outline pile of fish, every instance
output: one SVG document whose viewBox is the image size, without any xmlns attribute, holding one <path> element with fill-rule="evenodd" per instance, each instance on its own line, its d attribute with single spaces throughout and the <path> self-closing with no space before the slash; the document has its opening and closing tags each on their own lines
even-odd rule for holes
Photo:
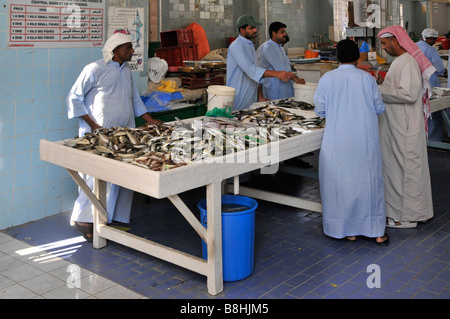
<svg viewBox="0 0 450 319">
<path fill-rule="evenodd" d="M 314 110 L 315 105 L 302 101 L 295 101 L 291 98 L 286 98 L 288 99 L 282 99 L 275 102 L 272 102 L 274 106 L 278 107 L 282 107 L 296 109 L 307 111 Z"/>
<path fill-rule="evenodd" d="M 271 108 L 267 106 L 257 109 L 241 111 L 233 113 L 236 118 L 211 118 L 205 117 L 194 122 L 189 127 L 172 124 L 149 124 L 136 128 L 125 128 L 121 127 L 103 128 L 76 138 L 64 141 L 65 145 L 74 148 L 135 165 L 155 171 L 164 171 L 186 165 L 196 161 L 205 160 L 246 150 L 250 148 L 302 134 L 302 131 L 323 126 L 323 119 L 319 118 L 306 119 L 302 116 L 297 115 L 281 108 Z"/>
<path fill-rule="evenodd" d="M 184 163 L 176 163 L 172 160 L 170 155 L 161 151 L 162 147 L 166 141 L 172 134 L 174 127 L 166 125 L 146 125 L 148 126 L 137 128 L 125 128 L 121 127 L 103 128 L 97 130 L 91 133 L 87 133 L 83 136 L 65 141 L 65 145 L 74 148 L 95 154 L 129 163 L 157 171 L 161 171 L 185 165 Z"/>
<path fill-rule="evenodd" d="M 269 105 L 255 109 L 243 110 L 232 113 L 243 125 L 268 126 L 280 125 L 283 126 L 288 126 L 292 128 L 297 128 L 308 131 L 309 129 L 322 128 L 325 126 L 325 118 L 315 117 L 306 119 L 304 116 L 293 113 L 281 107 L 272 107 Z M 298 103 L 306 103 L 304 102 L 295 102 Z"/>
</svg>

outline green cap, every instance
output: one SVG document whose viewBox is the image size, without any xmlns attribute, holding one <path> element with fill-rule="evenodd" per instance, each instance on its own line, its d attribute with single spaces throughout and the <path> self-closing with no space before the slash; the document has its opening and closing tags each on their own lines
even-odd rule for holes
<svg viewBox="0 0 450 319">
<path fill-rule="evenodd" d="M 257 27 L 262 25 L 262 23 L 261 23 L 255 19 L 252 15 L 248 14 L 243 14 L 245 15 L 240 16 L 237 21 L 236 26 L 237 27 L 239 28 L 246 25 L 249 25 L 253 27 Z"/>
</svg>

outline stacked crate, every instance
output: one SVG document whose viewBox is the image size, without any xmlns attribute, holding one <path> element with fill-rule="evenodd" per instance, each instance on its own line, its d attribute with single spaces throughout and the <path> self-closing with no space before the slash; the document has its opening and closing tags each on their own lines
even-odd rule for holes
<svg viewBox="0 0 450 319">
<path fill-rule="evenodd" d="M 177 69 L 173 71 L 178 71 L 178 67 L 184 66 L 183 61 L 190 60 L 197 60 L 197 49 L 194 43 L 193 31 L 190 29 L 179 29 L 175 30 L 160 32 L 161 48 L 156 49 L 156 55 L 162 59 L 166 60 L 169 66 L 169 72 L 171 67 Z"/>
</svg>

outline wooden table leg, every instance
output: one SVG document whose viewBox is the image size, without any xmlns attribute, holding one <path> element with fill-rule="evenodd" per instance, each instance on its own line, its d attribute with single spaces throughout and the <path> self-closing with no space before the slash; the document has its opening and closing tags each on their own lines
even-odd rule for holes
<svg viewBox="0 0 450 319">
<path fill-rule="evenodd" d="M 208 223 L 206 236 L 207 240 L 208 258 L 208 263 L 207 282 L 208 292 L 213 295 L 216 295 L 223 291 L 223 275 L 222 252 L 222 229 L 221 196 L 221 182 L 216 182 L 211 184 L 207 185 L 207 223 Z"/>
<path fill-rule="evenodd" d="M 94 248 L 99 249 L 105 247 L 108 241 L 104 238 L 100 237 L 100 228 L 102 225 L 106 225 L 107 221 L 107 214 L 106 210 L 99 210 L 94 205 L 94 216 L 93 220 L 94 224 L 93 229 L 93 244 Z M 94 178 L 94 188 L 93 192 L 103 207 L 106 207 L 106 182 L 97 178 Z"/>
</svg>

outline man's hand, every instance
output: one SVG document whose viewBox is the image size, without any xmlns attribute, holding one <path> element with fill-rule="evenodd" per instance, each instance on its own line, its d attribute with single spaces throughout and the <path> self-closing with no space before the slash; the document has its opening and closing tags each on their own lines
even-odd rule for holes
<svg viewBox="0 0 450 319">
<path fill-rule="evenodd" d="M 289 81 L 291 78 L 291 76 L 292 72 L 282 71 L 277 71 L 277 75 L 276 77 L 285 82 Z"/>
<path fill-rule="evenodd" d="M 91 130 L 91 132 L 95 132 L 98 129 L 103 128 L 97 122 L 90 117 L 91 116 L 87 114 L 80 117 L 90 126 Z"/>
<path fill-rule="evenodd" d="M 146 113 L 141 116 L 141 117 L 146 123 L 151 124 L 163 124 L 164 122 L 158 119 L 153 119 L 149 113 Z"/>
<path fill-rule="evenodd" d="M 300 84 L 306 84 L 306 82 L 303 78 L 299 78 L 296 74 L 291 72 L 291 81 L 292 79 L 295 83 Z"/>
<path fill-rule="evenodd" d="M 382 85 L 384 81 L 384 79 L 381 75 L 380 76 L 378 72 L 375 72 L 374 74 L 374 78 L 375 78 L 378 85 Z"/>
</svg>

